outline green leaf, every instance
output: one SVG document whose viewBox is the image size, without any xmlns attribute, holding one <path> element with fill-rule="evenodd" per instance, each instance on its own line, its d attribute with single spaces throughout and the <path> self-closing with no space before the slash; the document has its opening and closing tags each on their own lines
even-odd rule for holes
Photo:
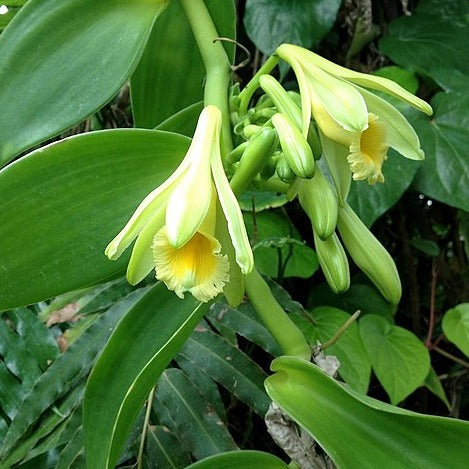
<svg viewBox="0 0 469 469">
<path fill-rule="evenodd" d="M 341 0 L 248 0 L 246 4 L 246 9 L 244 19 L 244 26 L 249 37 L 264 54 L 270 55 L 281 43 L 290 43 L 309 48 L 315 48 L 334 24 Z"/>
<path fill-rule="evenodd" d="M 71 0 L 63 3 L 52 0 L 29 0 L 6 29 L 0 36 L 0 109 L 0 166 L 21 152 L 61 132 L 88 117 L 114 96 L 134 69 L 142 53 L 155 19 L 162 9 L 162 1 L 135 0 L 131 4 L 126 0 Z"/>
<path fill-rule="evenodd" d="M 84 456 L 83 443 L 83 429 L 81 425 L 71 437 L 69 441 L 60 452 L 60 456 L 55 469 L 68 469 L 75 466 L 72 464 L 77 461 L 79 458 Z"/>
<path fill-rule="evenodd" d="M 277 356 L 281 355 L 281 349 L 266 327 L 260 322 L 257 315 L 249 303 L 244 303 L 238 306 L 236 309 L 232 308 L 225 303 L 216 302 L 210 310 L 210 321 L 213 323 L 221 323 L 228 328 L 252 342 L 258 345 L 273 356 Z"/>
<path fill-rule="evenodd" d="M 147 433 L 147 437 L 145 446 L 144 463 L 148 469 L 159 468 L 157 467 L 174 469 L 186 467 L 191 461 L 190 454 L 176 437 L 169 429 L 160 425 L 155 426 L 149 426 Z"/>
<path fill-rule="evenodd" d="M 469 148 L 469 118 L 467 111 L 469 104 L 469 95 L 454 93 L 439 93 L 432 99 L 432 105 L 435 111 L 434 118 L 430 121 L 426 118 L 415 119 L 414 123 L 422 143 L 426 158 L 416 175 L 413 185 L 415 189 L 429 197 L 469 212 L 469 162 L 467 155 Z"/>
<path fill-rule="evenodd" d="M 236 445 L 224 424 L 214 410 L 213 404 L 207 401 L 195 384 L 190 381 L 182 370 L 175 369 L 166 369 L 159 379 L 153 407 L 161 423 L 172 430 L 190 450 L 196 459 L 201 459 L 210 455 L 237 449 Z"/>
<path fill-rule="evenodd" d="M 159 124 L 155 129 L 164 131 L 175 132 L 190 137 L 194 134 L 199 116 L 203 108 L 203 102 L 198 102 L 191 105 L 174 114 Z"/>
<path fill-rule="evenodd" d="M 382 317 L 374 315 L 367 315 L 359 321 L 359 327 L 362 340 L 372 365 L 373 370 L 389 396 L 392 404 L 396 404 L 400 402 L 418 387 L 422 385 L 430 370 L 430 359 L 428 351 L 421 341 L 411 332 L 401 327 L 392 324 Z"/>
<path fill-rule="evenodd" d="M 395 312 L 396 307 L 389 303 L 380 295 L 376 289 L 367 284 L 353 283 L 348 291 L 338 295 L 334 293 L 326 284 L 322 284 L 311 290 L 311 294 L 308 303 L 309 308 L 318 305 L 327 305 L 336 307 L 350 313 L 360 310 L 363 315 L 368 314 L 376 314 L 384 317 L 391 321 Z"/>
<path fill-rule="evenodd" d="M 417 171 L 421 166 L 420 162 L 407 159 L 398 154 L 395 150 L 391 149 L 388 153 L 388 159 L 383 166 L 383 173 L 385 177 L 385 183 L 372 185 L 367 184 L 366 181 L 357 181 L 352 184 L 348 200 L 349 203 L 365 224 L 369 227 L 383 214 L 398 202 L 402 195 L 411 184 Z"/>
<path fill-rule="evenodd" d="M 142 199 L 154 188 L 166 179 L 180 161 L 187 150 L 190 139 L 174 134 L 150 130 L 120 129 L 84 134 L 69 138 L 36 151 L 0 172 L 0 197 L 2 204 L 0 215 L 0 239 L 10 240 L 0 245 L 0 310 L 32 303 L 69 291 L 107 280 L 123 272 L 128 261 L 128 254 L 113 263 L 104 256 L 104 248 L 128 220 Z"/>
<path fill-rule="evenodd" d="M 179 1 L 171 1 L 167 9 L 156 22 L 144 53 L 139 64 L 131 78 L 131 92 L 135 127 L 152 128 L 178 111 L 203 99 L 205 70 L 196 42 L 183 8 Z M 220 37 L 235 39 L 235 9 L 233 0 L 206 0 L 205 3 L 211 15 Z M 223 43 L 231 61 L 234 56 L 234 44 L 227 42 Z"/>
<path fill-rule="evenodd" d="M 448 455 L 451 455 L 451 469 L 465 469 L 467 465 L 467 442 L 469 438 L 469 423 L 453 419 L 418 414 L 386 404 L 358 393 L 347 386 L 341 385 L 312 364 L 294 357 L 281 357 L 272 362 L 272 369 L 276 373 L 265 381 L 266 391 L 272 399 L 285 410 L 287 414 L 308 431 L 327 453 L 338 468 L 385 469 L 406 469 L 411 468 L 440 469 L 448 466 Z"/>
<path fill-rule="evenodd" d="M 269 400 L 263 390 L 262 383 L 266 375 L 260 367 L 246 355 L 223 338 L 206 329 L 195 331 L 185 344 L 176 360 L 183 359 L 202 370 L 214 380 L 222 385 L 247 404 L 259 415 L 264 416 L 269 404 Z"/>
<path fill-rule="evenodd" d="M 248 234 L 253 244 L 253 251 L 257 269 L 262 273 L 270 277 L 297 277 L 308 278 L 318 269 L 319 265 L 316 254 L 311 248 L 300 241 L 300 236 L 286 215 L 280 212 L 267 210 L 260 213 L 247 213 L 244 217 Z"/>
<path fill-rule="evenodd" d="M 274 192 L 260 191 L 244 191 L 240 198 L 240 206 L 242 210 L 247 211 L 251 211 L 260 212 L 267 209 L 280 207 L 286 204 L 288 201 L 285 194 L 279 194 Z"/>
<path fill-rule="evenodd" d="M 388 35 L 379 41 L 381 51 L 402 67 L 436 78 L 441 70 L 449 70 L 458 71 L 465 75 L 469 74 L 469 64 L 466 58 L 468 24 L 463 15 L 459 16 L 459 22 L 440 14 L 435 10 L 429 8 L 427 12 L 418 12 L 411 16 L 403 16 L 390 23 Z"/>
<path fill-rule="evenodd" d="M 326 354 L 336 356 L 340 362 L 339 374 L 351 387 L 365 394 L 367 393 L 371 372 L 371 364 L 366 351 L 361 340 L 357 324 L 353 322 L 340 337 L 336 343 L 325 350 Z M 332 338 L 339 328 L 349 319 L 351 315 L 339 309 L 326 306 L 315 308 L 311 313 L 315 325 L 309 328 L 311 334 L 307 339 L 310 344 L 315 345 L 318 339 L 323 344 Z"/>
<path fill-rule="evenodd" d="M 459 348 L 465 355 L 469 357 L 469 303 L 462 303 L 447 311 L 443 317 L 442 324 L 443 331 L 447 338 Z"/>
<path fill-rule="evenodd" d="M 424 385 L 434 394 L 444 402 L 450 412 L 451 412 L 451 406 L 448 400 L 445 392 L 441 382 L 438 376 L 433 367 L 430 367 L 430 370 L 425 380 Z"/>
<path fill-rule="evenodd" d="M 289 466 L 277 457 L 271 454 L 258 451 L 248 450 L 243 451 L 234 451 L 211 456 L 186 467 L 186 469 L 264 469 L 287 469 L 291 466 Z"/>
<path fill-rule="evenodd" d="M 98 354 L 105 344 L 115 326 L 124 313 L 134 306 L 147 289 L 139 289 L 115 305 L 106 312 L 77 339 L 63 354 L 59 356 L 39 379 L 21 402 L 19 409 L 14 418 L 2 443 L 0 457 L 9 456 L 17 441 L 21 439 L 46 411 L 51 409 L 58 399 L 72 399 L 68 397 L 62 397 L 75 388 L 81 392 L 79 385 L 83 379 L 88 373 Z M 45 429 L 43 423 L 41 430 Z M 21 453 L 20 459 L 25 454 Z"/>
<path fill-rule="evenodd" d="M 88 467 L 113 468 L 116 463 L 133 423 L 150 391 L 161 373 L 185 341 L 206 311 L 206 305 L 198 303 L 190 296 L 181 301 L 160 282 L 145 294 L 127 313 L 119 323 L 94 367 L 88 381 L 83 406 L 83 421 L 85 432 L 85 448 Z"/>
</svg>

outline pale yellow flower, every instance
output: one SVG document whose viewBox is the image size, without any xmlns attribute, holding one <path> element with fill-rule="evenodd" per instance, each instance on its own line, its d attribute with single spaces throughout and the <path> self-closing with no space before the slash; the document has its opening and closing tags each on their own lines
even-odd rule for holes
<svg viewBox="0 0 469 469">
<path fill-rule="evenodd" d="M 182 298 L 187 291 L 200 301 L 208 301 L 220 293 L 229 279 L 230 264 L 225 251 L 234 252 L 236 265 L 244 275 L 253 269 L 253 258 L 239 205 L 230 187 L 221 163 L 220 146 L 221 113 L 217 107 L 210 105 L 204 108 L 200 116 L 192 142 L 182 162 L 172 175 L 144 199 L 121 232 L 107 246 L 105 253 L 110 259 L 115 259 L 136 239 L 127 270 L 127 279 L 132 284 L 139 283 L 154 267 L 157 278 Z M 218 224 L 226 224 L 232 247 L 222 246 L 215 236 Z M 217 202 L 221 205 L 223 217 L 217 217 Z"/>
<path fill-rule="evenodd" d="M 298 81 L 302 101 L 303 133 L 306 135 L 311 117 L 315 120 L 322 136 L 348 148 L 347 160 L 355 180 L 367 179 L 369 183 L 383 182 L 382 166 L 390 146 L 407 158 L 421 161 L 424 157 L 417 134 L 404 116 L 393 106 L 383 99 L 364 89 L 363 86 L 385 92 L 405 102 L 430 115 L 433 111 L 426 102 L 414 96 L 392 81 L 385 78 L 352 71 L 337 65 L 299 46 L 284 44 L 277 49 L 276 54 L 292 66 Z"/>
</svg>

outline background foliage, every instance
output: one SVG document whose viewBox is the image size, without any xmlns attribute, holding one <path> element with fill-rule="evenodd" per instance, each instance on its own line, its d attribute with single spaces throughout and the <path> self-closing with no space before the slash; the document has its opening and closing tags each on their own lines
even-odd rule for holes
<svg viewBox="0 0 469 469">
<path fill-rule="evenodd" d="M 124 338 L 143 340 L 133 359 L 160 357 L 167 365 L 145 410 L 143 404 L 148 395 L 131 397 L 136 423 L 115 428 L 125 448 L 122 454 L 107 441 L 111 460 L 121 467 L 131 467 L 139 456 L 144 467 L 184 467 L 200 459 L 236 449 L 264 450 L 287 459 L 265 430 L 263 418 L 270 401 L 263 387 L 271 360 L 282 352 L 247 301 L 235 309 L 219 300 L 206 311 L 189 302 L 182 303 L 150 279 L 133 289 L 121 278 L 127 259 L 112 263 L 103 258 L 102 249 L 147 192 L 171 173 L 188 147 L 188 138 L 145 130 L 155 127 L 191 136 L 200 107 L 204 69 L 176 0 L 160 17 L 150 2 L 139 1 L 131 13 L 136 40 L 120 49 L 114 46 L 129 18 L 125 2 L 116 2 L 111 22 L 104 5 L 82 0 L 90 9 L 80 21 L 102 30 L 102 43 L 110 46 L 102 74 L 89 70 L 80 63 L 96 52 L 88 43 L 95 29 L 49 27 L 46 13 L 41 28 L 25 42 L 20 26 L 13 35 L 0 37 L 3 54 L 0 58 L 0 104 L 3 116 L 15 115 L 15 121 L 0 117 L 1 163 L 7 165 L 0 173 L 0 309 L 4 311 L 0 323 L 0 468 L 84 468 L 82 406 L 85 384 L 92 367 L 122 317 L 141 319 L 127 323 L 125 334 L 113 334 L 114 351 L 105 368 L 96 368 L 93 375 L 117 373 L 120 358 L 126 355 Z M 348 201 L 396 259 L 404 287 L 403 298 L 397 309 L 390 306 L 358 270 L 352 272 L 352 286 L 345 294 L 333 295 L 318 268 L 311 229 L 298 204 L 271 193 L 246 193 L 242 205 L 258 268 L 268 278 L 275 295 L 311 343 L 326 342 L 358 308 L 363 315 L 327 350 L 341 360 L 340 377 L 354 391 L 424 413 L 468 419 L 469 406 L 469 281 L 469 204 L 468 63 L 465 56 L 469 5 L 467 0 L 421 0 L 417 2 L 385 2 L 310 0 L 251 0 L 235 2 L 207 1 L 221 36 L 236 38 L 253 54 L 248 67 L 237 70 L 235 79 L 245 84 L 264 59 L 281 42 L 291 42 L 313 49 L 335 62 L 391 78 L 432 103 L 435 115 L 430 118 L 403 109 L 419 135 L 427 159 L 421 164 L 390 154 L 384 169 L 386 185 L 354 184 Z M 42 93 L 41 75 L 33 83 L 26 65 L 10 59 L 27 51 L 34 62 L 37 40 L 63 58 L 59 73 L 53 60 L 42 65 L 43 76 L 60 75 L 55 94 Z M 162 344 L 142 335 L 151 320 L 156 326 L 184 332 L 187 342 Z M 191 318 L 187 325 L 158 315 L 155 295 L 173 312 L 182 307 Z M 0 17 L 0 31 L 20 11 L 42 2 L 6 1 L 9 11 Z M 109 426 L 122 396 L 116 395 L 102 411 L 110 417 L 99 422 Z M 146 376 L 132 376 L 131 366 L 120 372 L 129 378 L 122 394 Z M 236 63 L 243 59 L 243 52 L 226 42 L 225 48 Z M 279 70 L 286 86 L 293 85 L 287 66 Z M 36 108 L 34 131 L 22 126 Z M 66 86 L 77 74 L 81 77 L 78 91 Z M 85 134 L 43 147 L 66 136 L 83 133 Z M 88 91 L 85 107 L 79 105 L 84 91 Z M 284 466 L 277 457 L 268 464 Z M 164 157 L 151 158 L 156 148 Z M 41 8 L 55 8 L 49 0 Z M 14 86 L 3 86 L 15 76 Z M 85 411 L 85 419 L 97 417 Z"/>
</svg>

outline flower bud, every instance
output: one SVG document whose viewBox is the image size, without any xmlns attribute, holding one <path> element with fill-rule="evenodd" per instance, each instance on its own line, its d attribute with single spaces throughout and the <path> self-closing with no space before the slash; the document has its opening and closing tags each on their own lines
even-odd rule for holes
<svg viewBox="0 0 469 469">
<path fill-rule="evenodd" d="M 271 97 L 275 105 L 279 112 L 287 116 L 298 128 L 302 128 L 302 116 L 300 107 L 295 103 L 280 83 L 273 77 L 267 74 L 261 76 L 259 80 L 260 85 L 264 92 Z"/>
<path fill-rule="evenodd" d="M 247 146 L 241 158 L 239 165 L 230 182 L 232 189 L 236 194 L 240 194 L 261 169 L 269 160 L 276 148 L 278 143 L 276 133 L 274 129 L 265 127 L 260 129 L 249 141 Z"/>
<path fill-rule="evenodd" d="M 402 291 L 399 275 L 393 259 L 383 246 L 362 222 L 349 205 L 345 204 L 344 206 L 339 208 L 338 221 L 338 228 L 343 241 L 350 255 L 359 268 L 365 273 L 376 286 L 386 300 L 393 304 L 397 304 L 400 299 Z"/>
<path fill-rule="evenodd" d="M 338 237 L 334 232 L 330 237 L 325 240 L 320 239 L 313 229 L 315 247 L 320 265 L 328 284 L 335 294 L 346 291 L 350 285 L 350 278 L 349 267 L 347 257 L 343 247 Z"/>
<path fill-rule="evenodd" d="M 337 198 L 331 185 L 321 172 L 318 167 L 313 178 L 299 181 L 298 186 L 298 192 L 300 204 L 307 214 L 311 221 L 314 231 L 318 237 L 324 240 L 330 237 L 335 230 L 337 222 L 338 207 Z"/>
<path fill-rule="evenodd" d="M 276 164 L 276 172 L 281 181 L 290 184 L 295 178 L 295 174 L 289 165 L 283 153 L 279 157 Z"/>
<path fill-rule="evenodd" d="M 299 129 L 285 114 L 277 113 L 272 117 L 272 122 L 278 133 L 280 144 L 286 160 L 288 164 L 296 176 L 309 179 L 314 176 L 315 161 L 310 147 L 305 138 Z"/>
</svg>

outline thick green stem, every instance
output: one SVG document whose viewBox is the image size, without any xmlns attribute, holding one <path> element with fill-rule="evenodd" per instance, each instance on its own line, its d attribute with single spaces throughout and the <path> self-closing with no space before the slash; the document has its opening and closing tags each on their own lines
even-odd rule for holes
<svg viewBox="0 0 469 469">
<path fill-rule="evenodd" d="M 251 273 L 247 275 L 245 280 L 246 290 L 250 300 L 256 311 L 272 335 L 280 346 L 284 354 L 310 360 L 311 354 L 311 350 L 303 335 L 274 297 L 269 287 L 265 281 L 254 268 Z"/>
<path fill-rule="evenodd" d="M 222 156 L 225 157 L 232 149 L 229 111 L 228 102 L 228 90 L 231 78 L 231 68 L 229 60 L 209 12 L 203 0 L 180 0 L 191 27 L 206 69 L 206 79 L 204 89 L 204 105 L 212 104 L 217 106 L 220 110 L 222 114 L 222 129 L 221 146 Z"/>
<path fill-rule="evenodd" d="M 262 67 L 261 67 L 239 95 L 240 103 L 239 112 L 240 116 L 245 115 L 248 109 L 249 103 L 254 93 L 259 86 L 259 79 L 261 75 L 270 73 L 275 67 L 278 63 L 280 59 L 276 56 L 272 54 L 266 61 Z"/>
</svg>

